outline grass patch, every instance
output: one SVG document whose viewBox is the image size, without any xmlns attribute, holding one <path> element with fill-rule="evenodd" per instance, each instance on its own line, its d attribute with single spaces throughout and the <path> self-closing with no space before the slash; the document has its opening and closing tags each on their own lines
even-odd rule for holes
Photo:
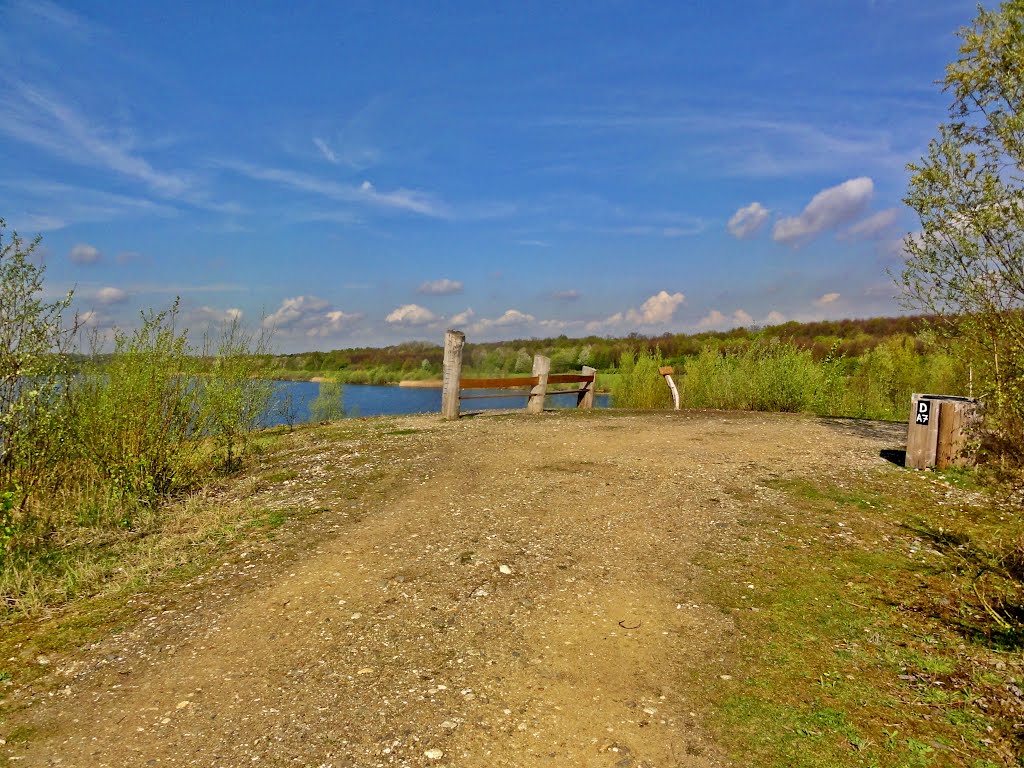
<svg viewBox="0 0 1024 768">
<path fill-rule="evenodd" d="M 875 476 L 840 487 L 803 481 L 771 480 L 763 484 L 779 493 L 745 511 L 747 534 L 752 524 L 760 535 L 738 555 L 704 555 L 708 589 L 716 606 L 734 619 L 740 640 L 728 665 L 729 683 L 703 686 L 715 705 L 714 728 L 739 764 L 766 766 L 1020 766 L 1024 747 L 1024 697 L 1019 686 L 1024 676 L 1024 658 L 1010 646 L 1011 604 L 1021 597 L 1005 584 L 997 597 L 994 576 L 987 597 L 1008 626 L 993 619 L 976 592 L 976 575 L 963 565 L 970 547 L 998 561 L 1001 541 L 1014 536 L 1013 523 L 997 508 L 949 502 L 948 486 L 923 482 L 912 473 L 888 467 Z M 925 533 L 940 531 L 951 539 L 945 548 Z M 1004 583 L 1011 581 L 1004 563 Z"/>
<path fill-rule="evenodd" d="M 269 485 L 274 485 L 296 479 L 298 476 L 298 472 L 294 470 L 288 469 L 286 470 L 281 470 L 269 473 L 261 477 L 262 481 Z"/>
</svg>

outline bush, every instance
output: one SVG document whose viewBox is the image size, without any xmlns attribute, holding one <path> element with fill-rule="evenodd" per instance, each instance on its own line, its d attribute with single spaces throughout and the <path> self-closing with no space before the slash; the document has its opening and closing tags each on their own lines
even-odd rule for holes
<svg viewBox="0 0 1024 768">
<path fill-rule="evenodd" d="M 201 441 L 205 421 L 211 418 L 203 401 L 204 387 L 199 384 L 200 362 L 190 353 L 186 334 L 175 327 L 177 305 L 160 313 L 143 313 L 141 326 L 131 334 L 115 329 L 115 351 L 106 359 L 98 354 L 98 345 L 94 343 L 94 355 L 73 387 L 75 445 L 82 460 L 81 469 L 94 474 L 96 480 L 117 497 L 155 503 L 161 497 L 187 489 L 200 477 Z"/>
</svg>

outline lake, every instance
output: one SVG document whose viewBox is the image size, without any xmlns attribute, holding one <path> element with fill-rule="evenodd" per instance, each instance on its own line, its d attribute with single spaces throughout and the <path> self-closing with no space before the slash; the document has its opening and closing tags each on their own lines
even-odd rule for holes
<svg viewBox="0 0 1024 768">
<path fill-rule="evenodd" d="M 432 413 L 440 414 L 441 402 L 441 389 L 370 385 L 343 385 L 343 399 L 346 417 Z M 296 414 L 295 423 L 304 423 L 310 421 L 309 404 L 319 393 L 319 383 L 304 381 L 277 381 L 275 398 L 265 423 L 270 427 L 287 423 L 279 408 L 283 398 L 290 394 L 293 408 Z M 513 396 L 489 399 L 464 401 L 461 408 L 465 412 L 498 409 L 524 409 L 526 404 L 526 396 Z M 545 401 L 545 407 L 575 407 L 575 396 L 569 395 L 553 396 L 549 395 Z M 596 394 L 595 407 L 609 407 L 609 394 Z M 482 390 L 474 394 L 501 394 L 502 390 Z"/>
</svg>

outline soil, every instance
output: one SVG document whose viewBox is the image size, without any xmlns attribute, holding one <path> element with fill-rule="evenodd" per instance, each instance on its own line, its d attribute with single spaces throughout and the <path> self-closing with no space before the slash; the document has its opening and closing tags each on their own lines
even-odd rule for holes
<svg viewBox="0 0 1024 768">
<path fill-rule="evenodd" d="M 266 469 L 288 479 L 247 485 L 253 508 L 307 510 L 307 516 L 286 524 L 271 541 L 249 542 L 226 555 L 223 564 L 186 584 L 137 598 L 139 619 L 98 643 L 48 662 L 47 679 L 17 693 L 15 725 L 32 737 L 0 748 L 14 766 L 126 766 L 549 766 L 641 768 L 732 764 L 709 733 L 701 681 L 728 682 L 735 629 L 730 615 L 705 603 L 699 554 L 740 545 L 742 512 L 776 478 L 837 482 L 885 464 L 880 455 L 904 442 L 905 426 L 769 414 L 591 412 L 476 416 L 447 424 L 429 415 L 382 420 L 366 439 L 346 438 L 345 424 L 289 435 Z"/>
</svg>

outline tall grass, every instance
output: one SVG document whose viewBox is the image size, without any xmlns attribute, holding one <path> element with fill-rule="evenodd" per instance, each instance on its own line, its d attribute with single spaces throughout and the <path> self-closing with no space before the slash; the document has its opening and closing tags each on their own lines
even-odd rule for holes
<svg viewBox="0 0 1024 768">
<path fill-rule="evenodd" d="M 659 371 L 664 362 L 659 351 L 653 352 L 642 350 L 636 353 L 628 352 L 622 355 L 619 361 L 619 375 L 612 384 L 612 402 L 615 407 L 643 409 L 653 409 L 671 407 L 672 402 L 670 393 Z"/>
<path fill-rule="evenodd" d="M 822 415 L 894 420 L 906 419 L 912 392 L 966 394 L 966 369 L 953 355 L 938 349 L 922 353 L 911 339 L 892 338 L 856 359 L 836 355 L 834 350 L 822 360 L 814 361 L 811 351 L 775 339 L 732 351 L 705 346 L 699 354 L 686 360 L 682 372 L 676 365 L 676 379 L 682 407 L 787 412 L 809 412 Z M 670 391 L 657 370 L 663 363 L 660 352 L 643 351 L 623 354 L 613 389 L 613 404 L 617 407 L 642 408 L 671 408 Z"/>
</svg>

